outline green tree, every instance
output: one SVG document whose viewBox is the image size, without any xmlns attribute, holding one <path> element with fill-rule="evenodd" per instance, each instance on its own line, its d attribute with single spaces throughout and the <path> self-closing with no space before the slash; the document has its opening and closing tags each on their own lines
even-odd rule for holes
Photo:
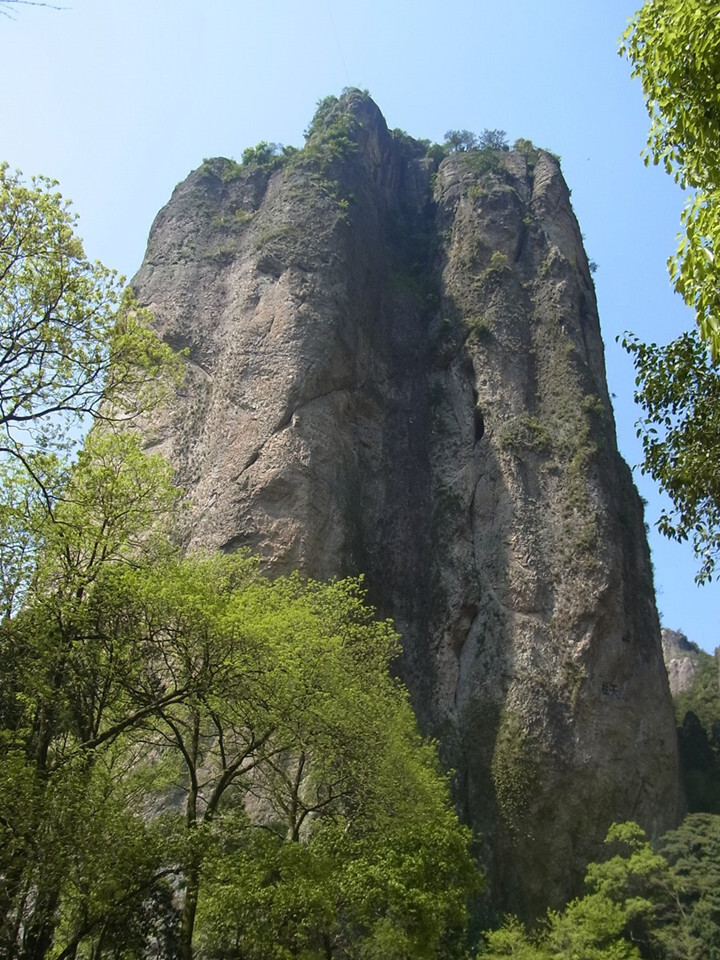
<svg viewBox="0 0 720 960">
<path fill-rule="evenodd" d="M 284 164 L 286 160 L 297 152 L 295 148 L 272 142 L 261 141 L 253 147 L 246 148 L 242 154 L 242 166 L 253 167 L 263 170 L 268 173 L 272 172 Z"/>
<path fill-rule="evenodd" d="M 112 761 L 111 751 L 94 752 L 92 757 L 75 756 L 45 779 L 35 773 L 32 803 L 26 820 L 33 829 L 16 848 L 21 861 L 9 863 L 3 854 L 2 915 L 0 948 L 4 957 L 40 958 L 52 951 L 54 956 L 71 957 L 84 942 L 122 947 L 128 957 L 142 939 L 177 939 L 177 916 L 171 905 L 171 892 L 166 879 L 172 872 L 163 860 L 166 843 L 160 824 L 139 816 L 133 805 L 138 784 L 133 782 L 133 771 Z M 0 766 L 2 787 L 7 784 L 6 770 Z"/>
<path fill-rule="evenodd" d="M 125 806 L 103 786 L 101 744 L 109 749 L 140 716 L 108 667 L 105 640 L 87 631 L 87 598 L 105 566 L 146 562 L 158 555 L 157 525 L 177 501 L 165 462 L 143 454 L 138 436 L 113 428 L 156 402 L 163 392 L 165 376 L 178 377 L 180 362 L 149 328 L 147 315 L 136 308 L 117 274 L 87 260 L 75 232 L 75 219 L 51 180 L 36 177 L 29 185 L 0 165 L 0 424 L 4 430 L 0 456 L 0 651 L 3 663 L 0 698 L 0 930 L 3 955 L 37 959 L 47 954 L 60 919 L 60 906 L 73 901 L 71 887 L 91 883 L 93 897 L 112 888 L 117 894 L 99 897 L 112 903 L 115 917 L 128 916 L 126 905 L 146 895 L 147 867 L 128 855 L 112 883 L 100 881 L 91 838 L 104 836 Z M 104 429 L 92 431 L 78 454 L 83 429 L 102 420 Z M 129 847 L 144 855 L 154 847 L 144 839 Z M 93 905 L 82 923 L 96 927 L 98 910 Z M 128 876 L 146 877 L 139 887 L 127 882 Z"/>
<path fill-rule="evenodd" d="M 444 147 L 451 152 L 464 152 L 476 150 L 507 151 L 509 147 L 505 130 L 485 128 L 479 136 L 467 130 L 450 130 L 445 133 L 444 140 Z"/>
<path fill-rule="evenodd" d="M 143 455 L 138 438 L 128 433 L 92 432 L 59 498 L 47 510 L 45 503 L 27 519 L 34 544 L 18 606 L 0 620 L 0 651 L 4 668 L 0 691 L 0 790 L 4 811 L 0 827 L 0 925 L 6 955 L 40 959 L 51 945 L 65 886 L 75 864 L 77 878 L 82 876 L 80 849 L 73 842 L 83 834 L 87 817 L 102 825 L 107 804 L 97 806 L 97 775 L 107 758 L 99 748 L 111 749 L 128 728 L 139 723 L 159 702 L 185 695 L 167 683 L 151 705 L 131 701 L 120 678 L 135 652 L 111 645 L 92 628 L 90 598 L 105 569 L 155 562 L 168 548 L 160 546 L 153 530 L 176 501 L 165 462 Z M 37 491 L 30 477 L 22 476 L 30 490 Z"/>
<path fill-rule="evenodd" d="M 715 0 L 648 0 L 631 19 L 619 49 L 631 62 L 634 76 L 640 78 L 651 122 L 645 163 L 661 164 L 690 195 L 682 216 L 682 231 L 679 247 L 668 263 L 675 288 L 694 311 L 698 327 L 667 346 L 647 345 L 628 335 L 624 341 L 637 366 L 636 399 L 645 410 L 638 428 L 644 443 L 643 468 L 668 492 L 674 507 L 662 514 L 658 525 L 662 533 L 680 540 L 691 539 L 700 564 L 698 579 L 701 583 L 712 578 L 720 541 L 718 494 L 715 466 L 720 446 L 718 427 L 720 384 L 715 362 L 720 354 L 720 274 L 718 270 L 718 247 L 720 240 L 720 100 L 715 81 L 720 72 L 720 23 Z"/>
<path fill-rule="evenodd" d="M 238 556 L 157 561 L 151 567 L 105 564 L 72 616 L 73 651 L 64 656 L 62 691 L 46 680 L 46 692 L 25 690 L 31 720 L 42 716 L 37 738 L 54 731 L 40 758 L 37 749 L 28 750 L 18 777 L 17 758 L 8 750 L 0 779 L 10 797 L 25 777 L 37 794 L 32 811 L 17 808 L 6 848 L 20 869 L 6 912 L 7 935 L 22 933 L 19 956 L 40 958 L 52 947 L 60 956 L 111 939 L 116 917 L 140 908 L 149 894 L 161 892 L 164 875 L 174 873 L 184 893 L 177 953 L 191 958 L 197 939 L 211 956 L 290 956 L 301 946 L 308 956 L 434 956 L 439 944 L 459 951 L 463 936 L 466 898 L 476 880 L 466 836 L 450 807 L 446 781 L 439 775 L 433 749 L 420 741 L 404 691 L 389 677 L 388 666 L 396 646 L 391 625 L 373 620 L 357 582 L 346 581 L 325 586 L 293 578 L 271 582 L 257 575 L 255 562 Z M 43 636 L 54 667 L 58 661 L 57 632 L 43 607 L 32 629 L 48 621 L 53 636 Z M 148 797 L 163 816 L 146 822 Z M 98 690 L 103 690 L 102 720 L 91 726 L 87 716 L 99 716 Z M 99 854 L 110 845 L 117 853 L 111 866 Z M 50 706 L 41 713 L 36 702 L 49 697 Z"/>
<path fill-rule="evenodd" d="M 527 934 L 515 918 L 509 918 L 501 930 L 489 933 L 479 957 L 488 960 L 509 956 L 529 960 L 638 960 L 652 949 L 652 933 L 658 916 L 669 897 L 669 869 L 667 861 L 653 851 L 643 831 L 634 822 L 612 825 L 605 841 L 609 859 L 589 865 L 585 877 L 588 894 L 570 902 L 563 912 L 549 911 L 544 927 L 534 934 Z"/>
<path fill-rule="evenodd" d="M 442 938 L 458 943 L 463 935 L 465 900 L 474 876 L 465 836 L 448 804 L 447 784 L 438 774 L 434 751 L 419 740 L 404 691 L 390 678 L 388 666 L 397 646 L 391 624 L 374 620 L 356 580 L 323 585 L 293 577 L 272 582 L 258 575 L 255 561 L 238 556 L 198 558 L 113 573 L 97 600 L 96 632 L 135 648 L 134 669 L 126 683 L 135 703 L 149 703 L 168 672 L 188 696 L 156 706 L 128 736 L 155 756 L 162 779 L 174 762 L 180 766 L 173 790 L 182 789 L 182 834 L 178 872 L 184 890 L 180 956 L 191 957 L 198 938 L 208 954 L 221 949 L 222 956 L 290 956 L 302 945 L 308 956 L 328 956 L 328 950 L 369 950 L 368 944 L 381 939 L 385 956 L 431 956 Z"/>
<path fill-rule="evenodd" d="M 477 139 L 477 145 L 478 149 L 485 149 L 499 151 L 509 151 L 506 132 L 499 129 L 489 129 L 485 128 Z"/>
<path fill-rule="evenodd" d="M 691 685 L 674 697 L 680 759 L 688 808 L 691 813 L 705 813 L 720 814 L 720 678 L 718 653 L 712 656 L 699 651 L 699 662 Z"/>
<path fill-rule="evenodd" d="M 683 233 L 677 253 L 670 262 L 671 275 L 677 290 L 694 310 L 701 334 L 716 357 L 720 351 L 720 285 L 718 279 L 717 256 L 720 239 L 720 103 L 716 83 L 720 70 L 720 29 L 716 0 L 649 0 L 634 15 L 622 39 L 621 51 L 631 62 L 634 76 L 641 80 L 651 122 L 646 160 L 662 164 L 681 186 L 693 191 L 682 217 Z"/>
<path fill-rule="evenodd" d="M 478 143 L 478 139 L 476 135 L 468 130 L 448 130 L 444 136 L 444 146 L 452 152 L 462 152 L 477 149 Z"/>
<path fill-rule="evenodd" d="M 134 930 L 134 950 L 162 934 L 178 956 L 190 958 L 198 942 L 209 956 L 292 956 L 301 944 L 306 956 L 432 956 L 441 945 L 448 955 L 462 947 L 466 897 L 477 881 L 465 831 L 458 825 L 432 747 L 420 741 L 405 692 L 388 673 L 398 642 L 390 623 L 375 621 L 356 580 L 323 585 L 293 577 L 271 582 L 258 574 L 256 561 L 240 556 L 177 558 L 150 526 L 174 500 L 163 463 L 151 460 L 127 475 L 132 438 L 92 434 L 42 543 L 35 571 L 17 614 L 3 620 L 0 639 L 10 667 L 2 684 L 3 727 L 0 733 L 0 795 L 6 804 L 0 826 L 0 903 L 3 909 L 3 947 L 9 957 L 132 956 L 122 930 Z M 169 902 L 168 877 L 183 894 L 178 918 Z M 257 876 L 265 878 L 253 898 L 249 893 Z M 101 853 L 110 847 L 117 853 L 111 863 Z"/>
<path fill-rule="evenodd" d="M 657 525 L 663 534 L 679 541 L 691 541 L 699 566 L 697 578 L 700 583 L 712 580 L 720 551 L 720 482 L 716 465 L 720 456 L 720 370 L 715 366 L 697 332 L 687 332 L 666 346 L 644 343 L 628 333 L 622 343 L 632 356 L 637 371 L 635 400 L 643 407 L 643 416 L 636 427 L 643 444 L 643 472 L 651 475 L 672 500 L 672 507 L 663 510 Z"/>
<path fill-rule="evenodd" d="M 500 958 L 511 957 L 517 960 L 550 960 L 550 956 L 542 941 L 542 934 L 535 936 L 528 933 L 522 923 L 515 916 L 508 916 L 501 928 L 486 933 L 483 938 L 483 943 L 477 960 L 500 960 Z"/>
<path fill-rule="evenodd" d="M 586 877 L 587 895 L 571 902 L 562 912 L 549 912 L 544 925 L 534 934 L 529 934 L 515 918 L 509 918 L 501 929 L 487 934 L 485 947 L 479 956 L 485 960 L 511 956 L 523 960 L 638 960 L 642 957 L 659 960 L 718 960 L 720 951 L 720 817 L 706 814 L 691 814 L 677 829 L 664 834 L 655 853 L 641 829 L 634 823 L 612 825 L 606 843 L 614 855 L 607 860 L 589 865 Z"/>
<path fill-rule="evenodd" d="M 70 478 L 69 466 L 89 425 L 100 420 L 107 424 L 126 423 L 161 400 L 169 382 L 182 376 L 182 361 L 151 331 L 148 312 L 138 309 L 117 273 L 87 259 L 75 230 L 77 221 L 52 180 L 38 176 L 28 183 L 0 163 L 0 482 L 0 603 L 4 614 L 11 615 L 22 600 L 37 558 L 38 547 Z M 128 476 L 139 466 L 142 458 L 136 451 Z M 69 504 L 64 505 L 63 528 L 67 534 Z"/>
<path fill-rule="evenodd" d="M 670 866 L 674 906 L 667 922 L 656 929 L 655 938 L 660 945 L 667 960 L 718 960 L 720 956 L 720 816 L 705 814 L 692 814 L 687 816 L 679 828 L 666 834 L 658 847 Z"/>
<path fill-rule="evenodd" d="M 179 362 L 150 329 L 148 313 L 137 308 L 117 273 L 87 259 L 75 231 L 76 218 L 58 191 L 56 182 L 39 176 L 28 183 L 0 163 L 0 425 L 3 435 L 0 453 L 18 458 L 33 473 L 33 451 L 66 450 L 79 442 L 80 428 L 91 419 L 124 420 L 156 401 L 161 373 L 178 369 Z"/>
</svg>

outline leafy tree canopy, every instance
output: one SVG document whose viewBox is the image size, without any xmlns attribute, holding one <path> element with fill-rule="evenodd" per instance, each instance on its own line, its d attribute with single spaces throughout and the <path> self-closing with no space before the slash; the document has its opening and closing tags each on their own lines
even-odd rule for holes
<svg viewBox="0 0 720 960">
<path fill-rule="evenodd" d="M 444 143 L 452 152 L 464 151 L 477 149 L 478 139 L 476 135 L 470 131 L 466 130 L 448 130 L 444 136 Z"/>
<path fill-rule="evenodd" d="M 648 0 L 632 19 L 623 37 L 620 50 L 631 62 L 634 75 L 641 81 L 651 122 L 646 160 L 663 166 L 681 186 L 693 190 L 682 217 L 683 232 L 677 252 L 670 262 L 670 271 L 676 289 L 694 310 L 701 335 L 708 344 L 714 357 L 720 356 L 720 288 L 718 266 L 720 247 L 720 99 L 717 88 L 717 78 L 720 74 L 720 23 L 716 0 Z"/>
<path fill-rule="evenodd" d="M 678 249 L 668 263 L 675 288 L 695 313 L 697 328 L 666 346 L 644 344 L 628 334 L 623 344 L 633 356 L 637 372 L 636 399 L 644 410 L 639 429 L 644 449 L 643 470 L 651 475 L 670 496 L 674 508 L 661 514 L 658 525 L 663 534 L 681 540 L 691 539 L 699 563 L 698 582 L 712 580 L 720 543 L 720 509 L 715 465 L 720 451 L 720 383 L 715 363 L 720 355 L 720 274 L 717 257 L 720 240 L 720 102 L 716 79 L 720 72 L 720 20 L 715 0 L 648 0 L 632 18 L 621 42 L 620 52 L 631 61 L 634 76 L 640 78 L 651 122 L 645 161 L 661 164 L 690 195 L 682 216 L 682 231 Z"/>
<path fill-rule="evenodd" d="M 643 445 L 642 471 L 652 476 L 672 500 L 672 508 L 663 510 L 657 525 L 662 533 L 679 541 L 691 541 L 699 566 L 697 581 L 712 581 L 720 550 L 720 480 L 717 469 L 720 452 L 720 371 L 711 360 L 706 347 L 695 331 L 684 334 L 666 346 L 645 343 L 628 333 L 622 343 L 633 358 L 637 373 L 635 398 L 645 411 L 636 429 Z"/>
<path fill-rule="evenodd" d="M 444 136 L 444 146 L 452 152 L 461 152 L 473 150 L 486 150 L 507 151 L 509 148 L 505 131 L 496 129 L 485 129 L 479 136 L 467 130 L 448 130 Z"/>
<path fill-rule="evenodd" d="M 720 839 L 720 817 L 700 814 L 688 816 L 681 827 L 664 835 L 655 853 L 643 831 L 635 823 L 613 824 L 606 839 L 607 859 L 589 865 L 585 878 L 588 894 L 569 903 L 562 912 L 549 911 L 544 924 L 530 933 L 515 918 L 509 917 L 501 929 L 488 933 L 477 960 L 498 960 L 503 957 L 514 957 L 520 960 L 700 960 L 716 960 L 720 955 L 720 899 L 718 893 L 718 843 Z"/>
<path fill-rule="evenodd" d="M 509 150 L 506 131 L 498 129 L 484 129 L 478 138 L 478 148 L 502 151 Z"/>
<path fill-rule="evenodd" d="M 699 813 L 688 815 L 679 828 L 666 834 L 660 844 L 660 851 L 669 864 L 676 907 L 667 911 L 668 922 L 658 926 L 655 936 L 667 960 L 720 960 L 720 816 Z"/>
<path fill-rule="evenodd" d="M 256 561 L 242 556 L 148 557 L 136 553 L 130 521 L 123 540 L 129 552 L 90 550 L 98 558 L 93 579 L 87 577 L 88 547 L 99 539 L 91 532 L 68 564 L 65 554 L 85 530 L 97 530 L 95 497 L 87 497 L 90 523 L 49 541 L 43 561 L 57 588 L 49 593 L 43 580 L 27 594 L 21 612 L 0 629 L 7 670 L 3 686 L 4 720 L 0 736 L 0 798 L 4 800 L 0 871 L 5 883 L 3 948 L 11 955 L 40 957 L 131 946 L 121 938 L 123 924 L 136 929 L 143 945 L 161 929 L 180 957 L 191 958 L 195 950 L 226 957 L 434 957 L 441 944 L 449 957 L 463 949 L 466 898 L 479 881 L 468 851 L 468 834 L 458 823 L 432 746 L 420 740 L 405 692 L 388 673 L 398 642 L 390 623 L 375 621 L 357 580 L 322 585 L 296 577 L 270 581 L 258 574 Z M 101 499 L 111 516 L 120 498 L 132 503 L 131 488 L 99 470 L 116 489 Z M 170 876 L 183 892 L 178 912 L 165 897 Z"/>
<path fill-rule="evenodd" d="M 0 513 L 0 954 L 14 960 L 166 957 L 190 959 L 200 944 L 205 957 L 425 957 L 460 954 L 464 938 L 466 897 L 479 881 L 432 745 L 420 739 L 405 691 L 389 673 L 398 641 L 391 624 L 375 620 L 359 581 L 320 584 L 294 577 L 269 581 L 245 555 L 180 557 L 170 538 L 179 498 L 166 463 L 146 453 L 125 420 L 158 398 L 156 377 L 180 366 L 150 330 L 114 273 L 88 261 L 74 232 L 74 220 L 52 182 L 38 177 L 29 184 L 0 167 L 0 425 L 4 429 Z M 261 144 L 245 161 L 272 162 L 277 148 Z M 87 418 L 95 424 L 78 453 L 73 433 Z"/>
<path fill-rule="evenodd" d="M 13 456 L 29 466 L 35 452 L 64 451 L 77 442 L 81 426 L 91 418 L 122 420 L 157 399 L 160 371 L 177 370 L 179 362 L 148 327 L 148 315 L 136 307 L 129 292 L 123 290 L 123 278 L 98 263 L 89 261 L 75 232 L 76 219 L 52 180 L 36 176 L 26 183 L 20 174 L 0 163 L 0 443 L 0 453 Z"/>
</svg>

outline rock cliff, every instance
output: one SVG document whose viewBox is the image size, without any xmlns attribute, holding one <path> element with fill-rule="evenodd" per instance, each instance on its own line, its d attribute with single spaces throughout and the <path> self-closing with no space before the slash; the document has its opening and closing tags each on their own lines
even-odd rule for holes
<svg viewBox="0 0 720 960">
<path fill-rule="evenodd" d="M 456 771 L 456 796 L 466 819 L 480 830 L 495 903 L 529 916 L 572 893 L 612 820 L 636 819 L 654 835 L 675 823 L 680 808 L 675 731 L 640 503 L 616 443 L 592 279 L 558 160 L 524 141 L 517 150 L 456 152 L 439 163 L 426 155 L 426 146 L 388 128 L 369 96 L 352 91 L 322 102 L 304 149 L 281 161 L 262 152 L 242 165 L 221 159 L 207 161 L 179 186 L 152 226 L 146 257 L 133 285 L 170 345 L 187 349 L 188 381 L 171 408 L 147 427 L 149 442 L 168 454 L 192 500 L 186 543 L 227 550 L 249 545 L 278 572 L 296 568 L 320 578 L 363 572 L 380 613 L 393 616 L 403 638 L 402 673 L 424 731 L 439 738 L 444 756 Z"/>
<path fill-rule="evenodd" d="M 669 629 L 662 627 L 661 634 L 664 661 L 668 675 L 671 694 L 674 697 L 688 689 L 692 684 L 702 658 L 702 653 L 696 645 L 690 642 L 682 632 Z"/>
</svg>

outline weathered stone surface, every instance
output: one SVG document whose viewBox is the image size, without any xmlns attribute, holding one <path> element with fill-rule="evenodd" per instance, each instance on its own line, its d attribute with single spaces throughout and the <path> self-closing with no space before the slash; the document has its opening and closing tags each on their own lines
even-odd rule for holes
<svg viewBox="0 0 720 960">
<path fill-rule="evenodd" d="M 139 299 L 154 311 L 159 329 L 171 344 L 188 349 L 188 379 L 170 414 L 160 412 L 147 432 L 174 463 L 192 501 L 187 544 L 229 550 L 249 545 L 278 572 L 298 567 L 315 578 L 365 572 L 371 596 L 383 615 L 393 615 L 405 641 L 401 670 L 424 730 L 440 738 L 444 756 L 457 772 L 457 799 L 467 819 L 482 832 L 495 903 L 529 916 L 572 892 L 612 820 L 638 819 L 653 835 L 674 824 L 679 812 L 676 740 L 640 502 L 617 450 L 592 279 L 558 161 L 543 151 L 453 154 L 436 169 L 415 140 L 389 132 L 372 100 L 353 91 L 326 113 L 299 159 L 271 174 L 219 160 L 206 163 L 179 186 L 153 225 L 146 258 L 134 282 Z"/>
<path fill-rule="evenodd" d="M 670 690 L 673 697 L 687 689 L 691 686 L 699 665 L 702 655 L 697 646 L 689 641 L 682 632 L 662 628 L 661 632 L 663 656 L 668 675 Z"/>
</svg>

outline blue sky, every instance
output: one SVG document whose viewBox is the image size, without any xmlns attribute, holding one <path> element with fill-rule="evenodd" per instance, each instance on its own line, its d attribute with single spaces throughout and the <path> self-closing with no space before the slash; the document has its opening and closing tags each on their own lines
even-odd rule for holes
<svg viewBox="0 0 720 960">
<path fill-rule="evenodd" d="M 516 0 L 511 5 L 483 0 L 252 0 L 56 0 L 63 10 L 17 6 L 14 19 L 0 18 L 0 50 L 5 92 L 0 125 L 0 157 L 27 174 L 44 173 L 59 180 L 64 194 L 73 200 L 88 254 L 131 276 L 140 265 L 151 221 L 178 182 L 207 156 L 239 157 L 245 147 L 264 140 L 300 145 L 319 98 L 350 85 L 368 89 L 392 127 L 401 127 L 413 136 L 441 140 L 449 128 L 503 128 L 511 141 L 522 136 L 560 155 L 589 256 L 599 264 L 595 278 L 621 449 L 631 466 L 641 458 L 634 430 L 633 367 L 614 338 L 628 328 L 644 338 L 665 343 L 693 321 L 668 281 L 665 263 L 674 246 L 684 196 L 664 173 L 641 162 L 648 123 L 639 86 L 616 52 L 618 38 L 640 0 L 553 0 L 549 4 Z M 647 500 L 659 606 L 664 625 L 681 629 L 708 651 L 720 643 L 717 584 L 696 588 L 691 549 L 662 539 L 652 528 L 661 506 L 653 483 L 635 472 L 640 492 Z"/>
</svg>

